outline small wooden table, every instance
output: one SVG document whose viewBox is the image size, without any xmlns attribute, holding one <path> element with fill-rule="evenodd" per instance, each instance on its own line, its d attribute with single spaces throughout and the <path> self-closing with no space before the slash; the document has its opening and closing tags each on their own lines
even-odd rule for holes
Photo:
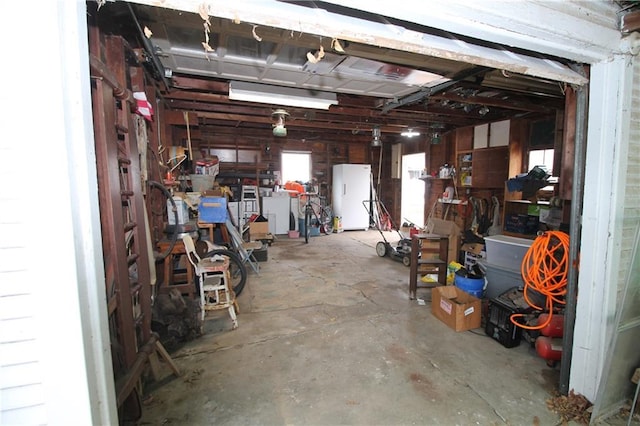
<svg viewBox="0 0 640 426">
<path fill-rule="evenodd" d="M 225 243 L 230 244 L 231 241 L 228 232 L 227 228 L 225 223 L 211 223 L 198 221 L 197 224 L 198 228 L 208 229 L 208 236 L 211 243 L 215 243 L 214 238 L 214 232 L 216 228 L 219 228 L 221 233 L 222 238 Z"/>
<path fill-rule="evenodd" d="M 163 264 L 164 271 L 163 280 L 158 289 L 158 293 L 167 293 L 173 289 L 179 290 L 181 294 L 192 297 L 196 294 L 196 290 L 193 269 L 191 264 L 186 257 L 186 253 L 184 245 L 181 239 L 178 239 L 171 251 L 165 258 Z M 185 263 L 186 273 L 175 274 L 173 265 L 183 256 L 185 257 Z M 168 248 L 171 242 L 163 240 L 158 243 L 159 251 L 164 253 Z"/>
</svg>

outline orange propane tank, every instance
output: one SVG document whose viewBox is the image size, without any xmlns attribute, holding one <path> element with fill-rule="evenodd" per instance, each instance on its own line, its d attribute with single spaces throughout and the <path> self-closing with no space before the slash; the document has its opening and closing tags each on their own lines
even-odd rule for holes
<svg viewBox="0 0 640 426">
<path fill-rule="evenodd" d="M 545 336 L 541 336 L 536 339 L 535 344 L 536 352 L 544 359 L 548 361 L 559 361 L 562 356 L 562 339 L 558 338 L 552 338 Z"/>
<path fill-rule="evenodd" d="M 551 317 L 551 321 L 546 326 L 539 330 L 542 335 L 545 336 L 554 338 L 563 336 L 564 315 L 559 314 L 555 314 Z M 538 320 L 538 324 L 543 324 L 547 322 L 549 318 L 549 313 L 544 313 L 539 316 Z"/>
</svg>

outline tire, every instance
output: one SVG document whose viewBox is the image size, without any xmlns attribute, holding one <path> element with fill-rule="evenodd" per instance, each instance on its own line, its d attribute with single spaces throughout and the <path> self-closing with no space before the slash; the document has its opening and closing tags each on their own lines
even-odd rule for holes
<svg viewBox="0 0 640 426">
<path fill-rule="evenodd" d="M 376 244 L 376 252 L 378 256 L 383 257 L 387 254 L 387 244 L 381 241 Z"/>
<path fill-rule="evenodd" d="M 310 210 L 305 211 L 305 219 L 304 224 L 305 222 L 305 228 L 304 232 L 305 236 L 305 243 L 308 243 L 310 235 L 311 229 L 312 215 Z"/>
<path fill-rule="evenodd" d="M 409 267 L 411 263 L 411 259 L 410 257 L 405 255 L 402 259 L 402 263 L 406 266 Z"/>
<path fill-rule="evenodd" d="M 333 233 L 333 216 L 331 208 L 327 206 L 322 209 L 320 218 L 322 229 L 325 234 L 329 235 Z"/>
<path fill-rule="evenodd" d="M 245 287 L 247 275 L 247 271 L 245 266 L 238 254 L 236 252 L 226 249 L 215 249 L 205 254 L 202 259 L 211 257 L 217 254 L 229 257 L 230 263 L 229 269 L 231 276 L 231 285 L 236 295 L 238 297 Z"/>
<path fill-rule="evenodd" d="M 159 182 L 150 180 L 148 182 L 149 186 L 148 197 L 151 197 L 151 191 L 155 189 L 159 190 L 165 198 L 161 203 L 162 209 L 158 212 L 150 211 L 151 215 L 158 214 L 168 221 L 168 217 L 164 214 L 173 214 L 174 218 L 174 223 L 178 223 L 178 216 L 177 207 L 172 195 L 164 185 Z M 162 262 L 172 251 L 178 239 L 178 234 L 177 227 L 174 227 L 174 232 L 172 232 L 169 238 L 170 243 L 165 252 L 158 255 L 156 262 Z M 170 213 L 166 208 L 166 200 L 169 200 L 173 210 Z M 149 217 L 149 221 L 153 224 L 151 216 Z"/>
</svg>

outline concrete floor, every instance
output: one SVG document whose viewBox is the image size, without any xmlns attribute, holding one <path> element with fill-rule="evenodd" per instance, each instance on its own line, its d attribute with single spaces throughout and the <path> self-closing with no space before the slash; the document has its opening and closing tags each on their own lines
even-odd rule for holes
<svg viewBox="0 0 640 426">
<path fill-rule="evenodd" d="M 312 238 L 308 244 L 282 236 L 268 249 L 268 262 L 262 262 L 260 275 L 251 272 L 246 287 L 238 299 L 240 307 L 239 328 L 233 331 L 226 311 L 213 312 L 206 322 L 204 336 L 188 343 L 171 355 L 184 374 L 149 386 L 140 424 L 238 425 L 243 424 L 283 425 L 401 425 L 418 424 L 471 425 L 551 425 L 559 423 L 559 417 L 547 409 L 545 402 L 557 389 L 558 371 L 550 368 L 526 343 L 510 350 L 486 336 L 482 329 L 457 333 L 433 316 L 429 304 L 423 305 L 408 298 L 409 268 L 387 257 L 376 256 L 375 244 L 382 239 L 376 230 L 347 232 Z M 418 289 L 418 298 L 430 299 L 430 289 Z M 397 233 L 385 233 L 392 245 L 398 240 Z"/>
</svg>

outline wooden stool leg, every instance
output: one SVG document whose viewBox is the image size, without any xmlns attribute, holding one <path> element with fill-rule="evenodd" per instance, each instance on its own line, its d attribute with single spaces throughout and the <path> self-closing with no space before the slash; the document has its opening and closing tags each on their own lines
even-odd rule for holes
<svg viewBox="0 0 640 426">
<path fill-rule="evenodd" d="M 230 315 L 233 323 L 233 329 L 239 328 L 238 327 L 238 323 L 237 318 L 233 304 L 231 304 L 228 309 Z"/>
</svg>

